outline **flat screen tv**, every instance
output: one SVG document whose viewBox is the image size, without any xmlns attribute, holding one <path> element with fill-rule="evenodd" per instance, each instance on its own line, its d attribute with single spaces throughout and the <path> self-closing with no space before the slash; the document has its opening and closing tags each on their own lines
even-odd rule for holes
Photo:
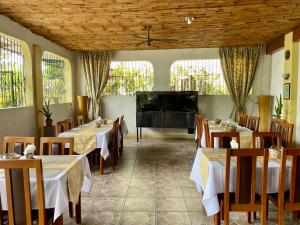
<svg viewBox="0 0 300 225">
<path fill-rule="evenodd" d="M 173 91 L 155 91 L 151 92 L 136 92 L 136 100 L 137 112 L 155 111 L 159 111 L 163 112 L 167 111 L 184 112 L 194 112 L 194 113 L 198 112 L 198 92 L 192 91 L 173 92 Z"/>
<path fill-rule="evenodd" d="M 189 129 L 189 133 L 193 132 L 194 126 L 194 117 L 198 110 L 198 92 L 192 91 L 177 92 L 167 91 L 160 91 L 158 92 L 154 91 L 152 92 L 136 92 L 136 127 L 139 128 L 145 127 L 168 128 L 185 128 Z"/>
</svg>

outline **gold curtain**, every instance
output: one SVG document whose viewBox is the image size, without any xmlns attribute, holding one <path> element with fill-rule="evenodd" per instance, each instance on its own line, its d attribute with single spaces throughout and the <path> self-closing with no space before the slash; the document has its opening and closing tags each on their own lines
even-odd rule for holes
<svg viewBox="0 0 300 225">
<path fill-rule="evenodd" d="M 83 65 L 86 81 L 87 88 L 89 99 L 88 110 L 88 114 L 89 120 L 93 120 L 102 115 L 101 106 L 101 95 L 106 85 L 109 75 L 110 66 L 112 54 L 112 52 L 108 51 L 101 52 L 80 52 L 80 58 Z"/>
<path fill-rule="evenodd" d="M 247 101 L 255 76 L 257 65 L 261 55 L 265 50 L 265 45 L 260 45 L 255 47 L 243 47 L 225 48 L 221 48 L 219 51 L 221 62 L 221 64 L 227 87 L 231 97 L 234 103 L 234 106 L 230 116 L 231 118 L 236 119 L 239 114 L 244 112 Z"/>
</svg>

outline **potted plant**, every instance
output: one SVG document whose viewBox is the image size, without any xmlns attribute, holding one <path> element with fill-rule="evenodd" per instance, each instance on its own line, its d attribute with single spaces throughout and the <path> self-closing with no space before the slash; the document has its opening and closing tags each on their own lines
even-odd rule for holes
<svg viewBox="0 0 300 225">
<path fill-rule="evenodd" d="M 281 119 L 282 109 L 283 105 L 282 101 L 282 97 L 280 93 L 279 99 L 276 95 L 276 101 L 275 110 L 275 114 L 272 116 L 278 119 Z"/>
<path fill-rule="evenodd" d="M 50 107 L 49 109 L 50 101 L 51 100 L 46 101 L 45 99 L 44 103 L 45 101 L 45 104 L 42 109 L 43 110 L 40 110 L 38 111 L 46 117 L 45 124 L 46 122 L 46 127 L 51 127 L 52 125 L 53 120 L 51 119 L 52 113 L 51 111 L 50 113 Z"/>
</svg>

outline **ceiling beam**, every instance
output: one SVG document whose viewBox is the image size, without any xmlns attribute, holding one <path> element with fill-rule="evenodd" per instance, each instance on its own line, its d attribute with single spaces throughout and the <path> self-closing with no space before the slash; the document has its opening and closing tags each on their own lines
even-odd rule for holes
<svg viewBox="0 0 300 225">
<path fill-rule="evenodd" d="M 267 43 L 266 52 L 266 54 L 272 54 L 279 50 L 280 49 L 284 47 L 284 35 L 282 35 L 274 39 Z"/>
<path fill-rule="evenodd" d="M 293 40 L 294 42 L 298 42 L 300 39 L 300 25 L 298 25 L 298 26 L 294 28 L 293 33 Z"/>
<path fill-rule="evenodd" d="M 267 48 L 266 53 L 268 54 L 272 54 L 284 47 L 284 36 L 286 35 L 282 35 L 282 36 L 276 38 L 267 43 Z M 300 25 L 299 25 L 292 30 L 293 34 L 293 41 L 296 42 L 300 41 Z"/>
</svg>

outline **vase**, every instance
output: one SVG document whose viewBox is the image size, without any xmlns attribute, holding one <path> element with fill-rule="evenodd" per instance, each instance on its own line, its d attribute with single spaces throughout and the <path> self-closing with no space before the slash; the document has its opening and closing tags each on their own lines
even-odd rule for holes
<svg viewBox="0 0 300 225">
<path fill-rule="evenodd" d="M 258 95 L 259 116 L 260 114 L 260 131 L 264 132 L 269 130 L 269 126 L 270 121 L 269 120 L 271 116 L 271 97 L 267 95 L 263 95 L 265 96 L 259 96 Z"/>
<path fill-rule="evenodd" d="M 88 115 L 87 106 L 88 100 L 88 96 L 77 96 L 78 104 L 79 114 L 82 115 L 83 115 L 85 121 L 88 121 Z"/>
<path fill-rule="evenodd" d="M 51 127 L 53 122 L 53 120 L 51 119 L 47 119 L 45 120 L 46 126 L 47 127 Z"/>
</svg>

